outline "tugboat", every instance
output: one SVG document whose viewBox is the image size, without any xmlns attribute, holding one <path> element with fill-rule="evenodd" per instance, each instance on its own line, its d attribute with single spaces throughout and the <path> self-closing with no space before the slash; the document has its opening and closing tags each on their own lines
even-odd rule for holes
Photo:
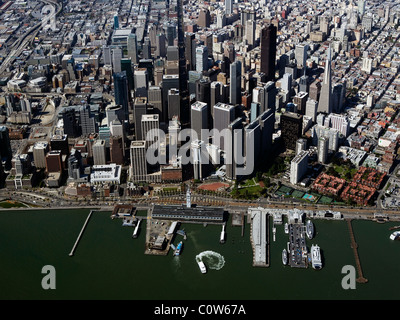
<svg viewBox="0 0 400 320">
<path fill-rule="evenodd" d="M 282 261 L 284 265 L 287 265 L 288 261 L 288 257 L 287 250 L 285 249 L 283 249 L 282 254 Z"/>
<path fill-rule="evenodd" d="M 183 244 L 183 243 L 181 240 L 175 250 L 174 255 L 174 256 L 178 256 L 180 255 Z"/>
</svg>

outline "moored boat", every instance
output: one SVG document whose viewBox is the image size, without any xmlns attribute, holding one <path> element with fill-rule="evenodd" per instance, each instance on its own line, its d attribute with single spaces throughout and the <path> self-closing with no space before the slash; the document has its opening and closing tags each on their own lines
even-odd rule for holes
<svg viewBox="0 0 400 320">
<path fill-rule="evenodd" d="M 285 249 L 283 249 L 282 254 L 282 261 L 284 265 L 287 265 L 288 261 L 288 257 L 287 250 Z"/>
<path fill-rule="evenodd" d="M 289 230 L 288 223 L 285 223 L 284 228 L 285 235 L 286 234 L 290 233 L 289 232 Z"/>
<path fill-rule="evenodd" d="M 315 269 L 321 269 L 322 267 L 322 263 L 320 251 L 320 247 L 317 245 L 312 245 L 311 250 L 311 259 L 312 267 Z"/>
<path fill-rule="evenodd" d="M 312 221 L 311 220 L 307 220 L 306 225 L 306 229 L 307 237 L 310 239 L 312 239 L 314 235 L 314 226 Z"/>
</svg>

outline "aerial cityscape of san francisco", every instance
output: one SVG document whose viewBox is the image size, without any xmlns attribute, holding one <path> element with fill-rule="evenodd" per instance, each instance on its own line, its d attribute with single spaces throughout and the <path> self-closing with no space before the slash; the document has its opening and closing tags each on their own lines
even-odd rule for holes
<svg viewBox="0 0 400 320">
<path fill-rule="evenodd" d="M 106 300 L 120 299 L 156 301 L 149 311 L 155 318 L 165 316 L 248 315 L 251 309 L 237 300 L 398 300 L 398 267 L 400 259 L 400 4 L 398 0 L 219 0 L 0 0 L 0 274 L 1 300 Z M 170 301 L 199 300 L 194 309 Z M 237 301 L 230 304 L 205 304 L 202 300 Z"/>
</svg>

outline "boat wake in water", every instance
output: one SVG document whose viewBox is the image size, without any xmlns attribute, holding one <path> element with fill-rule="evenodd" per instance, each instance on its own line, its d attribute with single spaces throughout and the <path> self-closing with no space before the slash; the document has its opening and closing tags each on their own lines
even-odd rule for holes
<svg viewBox="0 0 400 320">
<path fill-rule="evenodd" d="M 225 261 L 224 257 L 220 254 L 216 252 L 209 250 L 208 250 L 200 253 L 201 254 L 196 255 L 196 260 L 197 262 L 202 261 L 206 264 L 209 269 L 218 270 L 219 270 L 224 266 L 225 262 Z"/>
</svg>

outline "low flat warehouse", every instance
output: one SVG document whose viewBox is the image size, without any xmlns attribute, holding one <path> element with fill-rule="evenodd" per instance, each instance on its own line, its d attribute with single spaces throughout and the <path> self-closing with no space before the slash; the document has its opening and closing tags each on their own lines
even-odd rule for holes
<svg viewBox="0 0 400 320">
<path fill-rule="evenodd" d="M 197 207 L 189 208 L 185 206 L 162 205 L 154 205 L 152 212 L 152 218 L 157 219 L 171 219 L 179 221 L 198 222 L 205 223 L 222 223 L 224 218 L 224 209 L 220 207 Z"/>
</svg>

